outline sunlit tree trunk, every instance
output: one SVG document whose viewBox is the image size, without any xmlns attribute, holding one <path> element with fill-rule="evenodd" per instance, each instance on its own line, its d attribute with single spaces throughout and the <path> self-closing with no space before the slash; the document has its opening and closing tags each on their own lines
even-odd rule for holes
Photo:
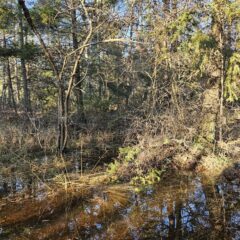
<svg viewBox="0 0 240 240">
<path fill-rule="evenodd" d="M 223 113 L 224 107 L 224 90 L 225 86 L 226 70 L 227 69 L 226 62 L 226 54 L 225 52 L 227 44 L 227 40 L 228 40 L 225 35 L 225 24 L 226 24 L 222 14 L 222 8 L 224 5 L 220 2 L 216 0 L 214 1 L 215 5 L 215 9 L 216 7 L 215 13 L 212 17 L 212 33 L 217 43 L 217 50 L 219 53 L 218 68 L 220 73 L 219 76 L 219 105 L 218 122 L 216 140 L 220 143 L 223 139 L 223 123 L 224 111 Z"/>
<path fill-rule="evenodd" d="M 220 61 L 221 63 L 220 68 L 221 66 L 220 77 L 220 100 L 219 117 L 219 123 L 218 128 L 219 126 L 218 140 L 220 143 L 223 139 L 223 119 L 224 115 L 223 111 L 224 107 L 224 92 L 225 76 L 225 72 L 226 72 L 225 68 L 225 64 L 224 47 L 224 42 L 223 35 L 224 34 L 220 33 L 220 44 L 219 42 L 220 47 L 221 57 Z"/>
</svg>

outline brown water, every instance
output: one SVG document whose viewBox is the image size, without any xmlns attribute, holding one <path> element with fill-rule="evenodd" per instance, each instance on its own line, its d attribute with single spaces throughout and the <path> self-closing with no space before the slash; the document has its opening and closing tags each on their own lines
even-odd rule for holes
<svg viewBox="0 0 240 240">
<path fill-rule="evenodd" d="M 123 185 L 98 187 L 84 191 L 76 190 L 70 193 L 60 192 L 56 189 L 47 197 L 39 184 L 36 196 L 26 196 L 19 200 L 17 195 L 1 199 L 0 208 L 0 239 L 16 240 L 35 239 L 85 239 L 118 239 L 122 240 L 129 239 L 137 240 L 144 239 L 230 239 L 240 240 L 240 188 L 238 180 L 216 184 L 203 184 L 201 177 L 191 176 L 184 176 L 178 177 L 174 176 L 153 187 L 148 187 L 140 194 L 136 194 L 129 186 Z M 19 189 L 21 184 L 17 183 Z"/>
</svg>

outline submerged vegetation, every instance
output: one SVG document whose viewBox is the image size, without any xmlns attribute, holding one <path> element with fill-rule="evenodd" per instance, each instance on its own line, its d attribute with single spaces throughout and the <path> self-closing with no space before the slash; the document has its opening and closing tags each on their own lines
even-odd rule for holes
<svg viewBox="0 0 240 240">
<path fill-rule="evenodd" d="M 28 239 L 160 239 L 195 239 L 230 239 L 240 239 L 238 228 L 240 224 L 239 210 L 240 156 L 240 0 L 185 0 L 129 1 L 37 0 L 33 1 L 15 0 L 0 1 L 0 197 L 0 238 L 21 240 Z M 211 234 L 206 236 L 210 228 Z"/>
</svg>

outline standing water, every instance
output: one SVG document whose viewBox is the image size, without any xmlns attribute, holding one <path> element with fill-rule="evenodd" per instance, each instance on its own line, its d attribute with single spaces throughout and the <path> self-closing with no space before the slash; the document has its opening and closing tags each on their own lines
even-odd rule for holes
<svg viewBox="0 0 240 240">
<path fill-rule="evenodd" d="M 219 183 L 214 185 L 208 184 L 204 184 L 200 177 L 185 177 L 169 180 L 153 187 L 148 187 L 139 194 L 136 194 L 129 186 L 121 185 L 99 187 L 87 192 L 83 192 L 81 197 L 71 193 L 53 194 L 50 198 L 45 197 L 39 198 L 37 194 L 35 197 L 27 198 L 21 203 L 16 200 L 12 200 L 1 198 L 0 227 L 0 239 L 16 240 L 31 239 L 61 239 L 90 239 L 94 240 L 107 239 L 127 239 L 131 240 L 152 239 L 229 239 L 240 240 L 240 189 L 239 185 L 236 181 Z M 25 210 L 23 206 L 28 206 Z M 42 195 L 42 191 L 38 195 Z M 51 198 L 56 200 L 48 200 Z"/>
</svg>

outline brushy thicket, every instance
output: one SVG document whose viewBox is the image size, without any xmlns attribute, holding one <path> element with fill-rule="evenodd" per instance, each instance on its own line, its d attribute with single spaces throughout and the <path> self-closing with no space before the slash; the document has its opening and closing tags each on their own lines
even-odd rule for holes
<svg viewBox="0 0 240 240">
<path fill-rule="evenodd" d="M 38 154 L 45 156 L 54 155 L 56 152 L 64 158 L 83 163 L 84 170 L 94 169 L 112 161 L 108 167 L 108 171 L 115 180 L 146 184 L 158 181 L 166 174 L 180 169 L 203 173 L 214 177 L 219 175 L 239 158 L 240 118 L 239 95 L 240 60 L 239 45 L 239 6 L 238 1 L 215 0 L 211 1 L 107 1 L 103 4 L 98 1 L 76 1 L 76 5 L 71 1 L 35 1 L 29 12 L 23 1 L 18 1 L 23 8 L 19 9 L 14 1 L 0 1 L 1 14 L 0 23 L 3 30 L 2 42 L 6 45 L 0 51 L 2 58 L 0 109 L 6 118 L 1 120 L 0 133 L 0 145 L 1 162 L 10 163 L 16 165 L 25 159 Z M 13 121 L 7 118 L 8 112 L 25 112 L 26 116 Z M 49 9 L 49 20 L 43 9 Z M 19 10 L 23 10 L 23 15 L 21 20 Z M 8 41 L 4 35 L 13 40 Z M 16 39 L 17 33 L 22 36 Z M 15 32 L 20 27 L 20 33 Z"/>
<path fill-rule="evenodd" d="M 141 184 L 145 185 L 154 183 L 159 181 L 170 174 L 177 171 L 191 171 L 215 179 L 221 176 L 225 170 L 232 167 L 235 163 L 239 161 L 240 155 L 240 142 L 236 129 L 239 125 L 238 118 L 235 111 L 225 109 L 227 118 L 224 128 L 224 141 L 217 143 L 215 142 L 211 143 L 202 141 L 200 137 L 202 121 L 196 117 L 202 113 L 194 111 L 187 112 L 185 107 L 185 115 L 182 119 L 178 119 L 174 114 L 170 114 L 168 110 L 166 114 L 162 114 L 146 119 L 135 118 L 132 122 L 132 124 L 127 133 L 125 140 L 125 147 L 119 148 L 119 154 L 115 161 L 108 166 L 108 172 L 111 174 L 114 181 L 130 181 L 135 184 Z M 202 109 L 199 106 L 199 111 Z"/>
</svg>

